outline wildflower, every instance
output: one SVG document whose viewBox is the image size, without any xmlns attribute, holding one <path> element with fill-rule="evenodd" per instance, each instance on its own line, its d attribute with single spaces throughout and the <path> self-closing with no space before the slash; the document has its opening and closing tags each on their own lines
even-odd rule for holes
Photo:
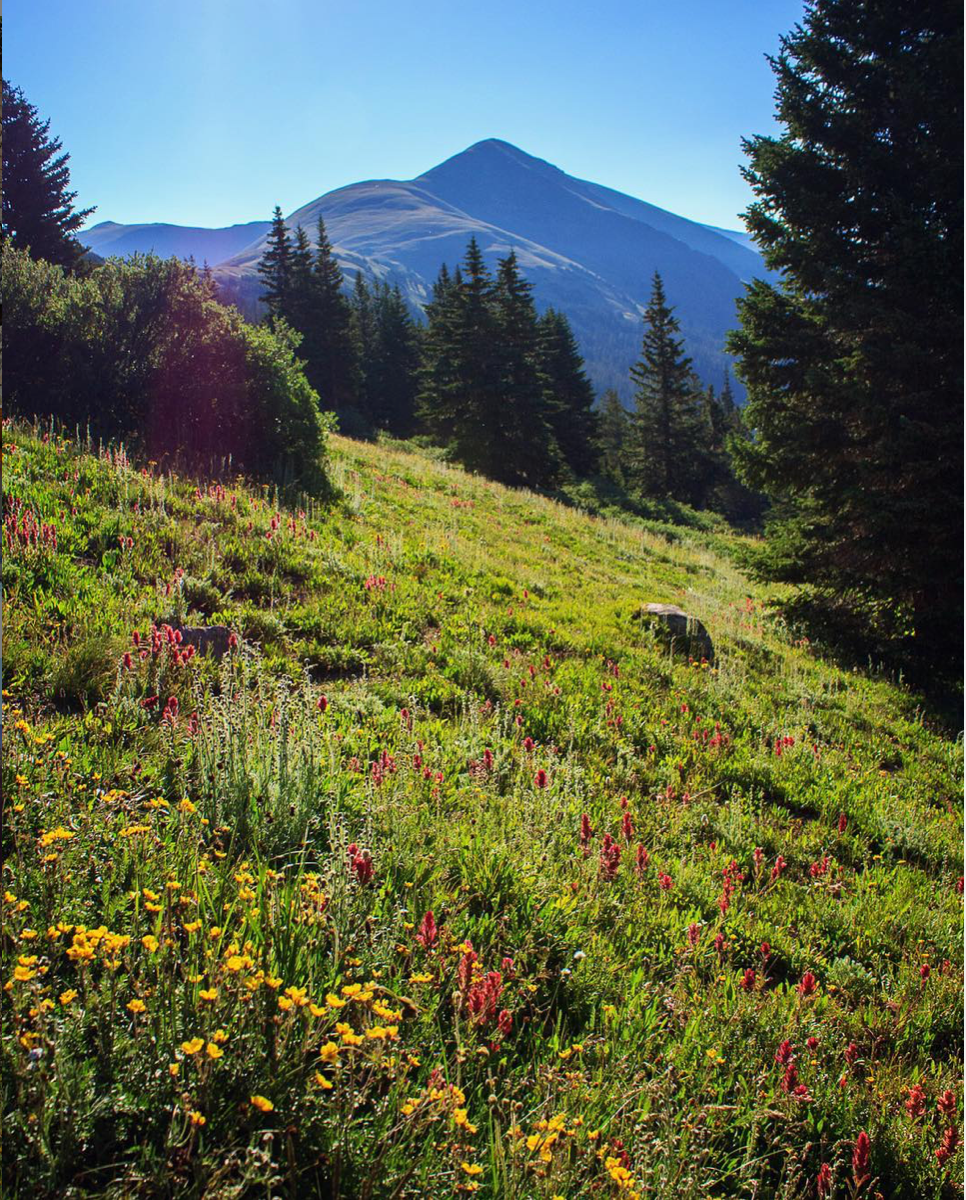
<svg viewBox="0 0 966 1200">
<path fill-rule="evenodd" d="M 158 939 L 152 935 L 145 935 L 141 940 L 143 946 L 151 953 L 155 953 L 159 947 Z"/>
<path fill-rule="evenodd" d="M 268 1099 L 260 1095 L 252 1095 L 250 1098 L 250 1104 L 262 1113 L 268 1113 L 274 1110 L 274 1104 Z"/>
<path fill-rule="evenodd" d="M 944 1166 L 946 1162 L 954 1153 L 958 1145 L 958 1134 L 955 1127 L 950 1127 L 945 1130 L 940 1147 L 935 1152 L 935 1156 L 940 1166 Z"/>
<path fill-rule="evenodd" d="M 327 709 L 329 701 L 325 695 L 320 695 L 317 701 L 317 709 L 320 713 L 324 713 Z"/>
<path fill-rule="evenodd" d="M 908 1090 L 908 1096 L 904 1103 L 904 1106 L 910 1118 L 915 1119 L 923 1115 L 925 1108 L 925 1094 L 923 1089 L 920 1084 L 916 1084 Z"/>
<path fill-rule="evenodd" d="M 78 995 L 77 991 L 73 989 L 68 989 L 60 994 L 59 999 L 62 1006 L 68 1007 Z"/>
<path fill-rule="evenodd" d="M 785 1065 L 791 1062 L 793 1058 L 793 1046 L 790 1040 L 785 1039 L 780 1045 L 775 1054 L 775 1062 L 780 1065 Z"/>
<path fill-rule="evenodd" d="M 817 988 L 817 982 L 816 978 L 812 972 L 806 971 L 797 987 L 797 990 L 800 997 L 804 997 L 813 994 Z"/>
<path fill-rule="evenodd" d="M 483 1167 L 478 1164 L 473 1164 L 463 1161 L 465 1162 L 461 1162 L 461 1169 L 469 1176 L 474 1177 L 483 1174 Z"/>
<path fill-rule="evenodd" d="M 634 833 L 633 823 L 631 818 L 629 812 L 625 811 L 622 817 L 621 827 L 622 835 L 626 843 L 630 843 Z"/>
<path fill-rule="evenodd" d="M 787 866 L 787 862 L 780 853 L 777 857 L 771 872 L 770 878 L 772 882 L 776 881 Z"/>
<path fill-rule="evenodd" d="M 436 944 L 438 937 L 438 930 L 432 910 L 428 910 L 425 914 L 419 929 L 416 935 L 416 941 L 427 950 L 432 949 Z"/>
<path fill-rule="evenodd" d="M 638 845 L 635 858 L 635 869 L 638 875 L 643 875 L 649 864 L 649 853 L 643 845 Z"/>
<path fill-rule="evenodd" d="M 956 1109 L 956 1097 L 954 1091 L 946 1089 L 939 1097 L 936 1104 L 937 1109 L 942 1115 L 947 1117 L 952 1116 Z"/>
<path fill-rule="evenodd" d="M 687 935 L 688 943 L 692 948 L 697 945 L 700 938 L 701 927 L 698 923 L 692 922 L 687 928 Z"/>
<path fill-rule="evenodd" d="M 316 1071 L 314 1077 L 318 1086 L 324 1090 L 332 1090 L 334 1084 L 320 1072 Z"/>
<path fill-rule="evenodd" d="M 336 1009 L 343 1008 L 347 1002 L 331 992 L 326 995 L 326 1004 L 329 1008 Z"/>
<path fill-rule="evenodd" d="M 589 849 L 590 843 L 594 835 L 594 831 L 591 825 L 588 813 L 583 813 L 581 817 L 579 839 L 579 843 L 586 858 L 589 854 Z"/>
<path fill-rule="evenodd" d="M 844 1054 L 846 1061 L 850 1066 L 854 1064 L 858 1057 L 859 1051 L 855 1042 L 850 1042 L 845 1051 Z"/>
<path fill-rule="evenodd" d="M 871 1144 L 867 1133 L 863 1130 L 858 1134 L 852 1157 L 852 1164 L 854 1179 L 856 1187 L 861 1187 L 869 1178 L 869 1167 Z"/>
<path fill-rule="evenodd" d="M 502 1009 L 498 1015 L 497 1021 L 498 1029 L 503 1037 L 507 1037 L 512 1029 L 512 1014 L 506 1009 Z"/>
<path fill-rule="evenodd" d="M 466 1108 L 456 1108 L 453 1113 L 453 1121 L 456 1126 L 463 1129 L 468 1134 L 475 1134 L 478 1127 L 469 1122 Z"/>
<path fill-rule="evenodd" d="M 920 968 L 920 975 L 923 982 L 925 982 L 929 977 L 931 973 L 931 968 L 929 964 L 923 964 Z"/>
<path fill-rule="evenodd" d="M 349 857 L 349 867 L 351 871 L 362 885 L 368 884 L 373 876 L 373 864 L 368 851 L 361 851 L 357 844 L 351 843 L 347 848 L 347 853 Z"/>
<path fill-rule="evenodd" d="M 658 878 L 659 887 L 665 891 L 669 891 L 673 886 L 673 879 L 668 873 L 659 873 Z"/>
<path fill-rule="evenodd" d="M 619 869 L 621 853 L 620 845 L 612 839 L 610 834 L 606 833 L 601 847 L 599 873 L 604 880 L 611 880 L 615 878 Z"/>
<path fill-rule="evenodd" d="M 338 1062 L 340 1049 L 336 1042 L 328 1041 L 321 1048 L 319 1054 L 320 1059 L 325 1063 L 334 1064 Z"/>
<path fill-rule="evenodd" d="M 739 986 L 744 990 L 749 992 L 754 990 L 757 976 L 753 968 L 747 968 L 744 972 L 742 979 L 739 982 Z"/>
<path fill-rule="evenodd" d="M 848 824 L 848 816 L 843 812 L 841 812 L 838 819 L 837 826 L 839 834 L 845 834 Z"/>
<path fill-rule="evenodd" d="M 547 773 L 542 767 L 537 771 L 534 782 L 538 789 L 547 788 L 549 781 Z"/>
<path fill-rule="evenodd" d="M 832 1174 L 830 1165 L 827 1163 L 823 1163 L 820 1168 L 816 1181 L 817 1194 L 821 1200 L 823 1200 L 831 1194 L 832 1184 Z"/>
<path fill-rule="evenodd" d="M 224 1052 L 218 1044 L 214 1042 L 209 1042 L 206 1048 L 206 1052 L 209 1058 L 213 1060 L 217 1060 L 223 1056 Z"/>
<path fill-rule="evenodd" d="M 126 1006 L 128 1010 L 134 1014 L 140 1014 L 146 1012 L 146 1006 L 142 1000 L 138 999 L 132 999 Z"/>
<path fill-rule="evenodd" d="M 204 1126 L 206 1122 L 205 1116 L 199 1110 L 191 1110 L 188 1115 L 192 1125 L 199 1127 Z"/>
<path fill-rule="evenodd" d="M 214 1002 L 218 996 L 218 992 L 217 988 L 211 988 L 209 989 L 202 989 L 199 993 L 200 999 L 205 1002 Z"/>
<path fill-rule="evenodd" d="M 204 1038 L 196 1037 L 181 1043 L 181 1048 L 184 1053 L 189 1056 L 197 1054 L 204 1046 Z"/>
</svg>

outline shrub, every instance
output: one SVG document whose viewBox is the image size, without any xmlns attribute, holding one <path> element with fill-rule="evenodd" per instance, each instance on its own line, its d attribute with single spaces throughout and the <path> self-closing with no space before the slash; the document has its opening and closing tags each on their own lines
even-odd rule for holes
<svg viewBox="0 0 966 1200">
<path fill-rule="evenodd" d="M 68 426 L 87 426 L 96 437 L 131 439 L 154 460 L 214 473 L 230 469 L 317 493 L 325 489 L 325 424 L 318 410 L 318 396 L 307 382 L 296 354 L 300 337 L 281 323 L 272 328 L 247 325 L 238 312 L 216 302 L 211 283 L 190 264 L 148 256 L 109 261 L 84 278 L 70 277 L 61 270 L 5 245 L 2 258 L 5 319 L 5 374 L 8 401 L 20 412 L 53 416 Z"/>
</svg>

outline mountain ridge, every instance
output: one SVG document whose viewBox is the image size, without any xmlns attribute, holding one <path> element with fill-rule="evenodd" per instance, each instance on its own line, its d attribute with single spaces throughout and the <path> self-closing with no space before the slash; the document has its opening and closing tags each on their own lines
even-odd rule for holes
<svg viewBox="0 0 966 1200">
<path fill-rule="evenodd" d="M 761 258 L 740 233 L 703 225 L 592 181 L 579 179 L 503 140 L 492 138 L 479 141 L 410 180 L 371 179 L 336 188 L 295 209 L 285 220 L 293 231 L 300 223 L 312 237 L 320 214 L 348 284 L 357 271 L 397 284 L 414 310 L 422 311 L 441 265 L 455 266 L 474 235 L 489 266 L 513 249 L 533 286 L 537 307 L 557 307 L 569 317 L 597 391 L 613 386 L 626 402 L 630 397 L 629 367 L 639 357 L 642 318 L 655 270 L 660 270 L 697 372 L 704 382 L 720 386 L 730 362 L 724 350 L 725 333 L 737 323 L 735 302 L 751 278 L 770 275 Z M 194 251 L 195 260 L 207 259 L 225 299 L 253 317 L 260 311 L 257 265 L 265 244 L 268 222 L 226 228 L 256 231 L 253 238 L 224 257 Z M 129 226 L 128 246 L 161 239 L 157 226 Z"/>
</svg>

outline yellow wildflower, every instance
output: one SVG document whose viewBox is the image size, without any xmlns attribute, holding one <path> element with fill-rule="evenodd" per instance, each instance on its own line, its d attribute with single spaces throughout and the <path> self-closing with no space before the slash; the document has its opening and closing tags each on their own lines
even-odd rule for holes
<svg viewBox="0 0 966 1200">
<path fill-rule="evenodd" d="M 195 1038 L 185 1041 L 181 1045 L 182 1051 L 187 1055 L 193 1055 L 199 1052 L 204 1046 L 204 1039 L 200 1037 Z"/>
<path fill-rule="evenodd" d="M 250 1100 L 251 1104 L 262 1113 L 272 1112 L 275 1106 L 272 1102 L 263 1096 L 259 1095 L 251 1095 Z"/>
</svg>

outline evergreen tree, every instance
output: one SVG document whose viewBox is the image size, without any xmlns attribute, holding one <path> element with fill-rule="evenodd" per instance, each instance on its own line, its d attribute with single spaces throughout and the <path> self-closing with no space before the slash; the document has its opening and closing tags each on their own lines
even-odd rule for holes
<svg viewBox="0 0 966 1200">
<path fill-rule="evenodd" d="M 271 227 L 267 237 L 267 245 L 257 268 L 265 289 L 260 298 L 267 306 L 270 318 L 277 319 L 290 315 L 292 263 L 292 245 L 290 235 L 280 207 L 275 206 Z"/>
<path fill-rule="evenodd" d="M 491 460 L 487 475 L 505 482 L 544 486 L 554 478 L 560 459 L 548 418 L 547 394 L 548 380 L 541 370 L 543 350 L 531 285 L 520 273 L 514 251 L 498 263 L 493 300 L 495 342 L 491 351 L 497 362 L 498 372 L 496 401 L 489 419 Z"/>
<path fill-rule="evenodd" d="M 72 205 L 77 193 L 70 190 L 69 154 L 62 152 L 61 140 L 50 136 L 50 122 L 41 120 L 35 107 L 26 100 L 22 90 L 2 79 L 2 222 L 0 238 L 38 258 L 69 268 L 75 267 L 85 250 L 75 235 L 94 209 L 75 210 Z"/>
<path fill-rule="evenodd" d="M 413 432 L 420 352 L 418 329 L 399 288 L 383 281 L 376 285 L 374 295 L 375 323 L 375 343 L 370 371 L 370 410 L 376 425 L 398 436 L 407 436 Z"/>
<path fill-rule="evenodd" d="M 312 272 L 312 253 L 310 241 L 303 227 L 298 224 L 290 253 L 289 284 L 289 292 L 281 314 L 293 327 L 304 333 L 312 318 L 313 279 Z"/>
<path fill-rule="evenodd" d="M 351 318 L 350 325 L 356 360 L 359 364 L 357 398 L 360 408 L 370 412 L 374 397 L 375 379 L 375 362 L 378 351 L 376 325 L 372 293 L 361 271 L 357 271 L 350 300 Z"/>
<path fill-rule="evenodd" d="M 568 320 L 564 314 L 551 308 L 544 313 L 539 322 L 541 369 L 546 381 L 546 405 L 549 422 L 560 454 L 572 473 L 579 478 L 592 474 L 598 459 L 598 422 L 594 407 L 594 392 L 584 370 L 584 363 Z"/>
<path fill-rule="evenodd" d="M 765 576 L 813 585 L 827 610 L 834 602 L 871 618 L 883 635 L 908 635 L 925 659 L 957 669 L 961 662 L 963 417 L 962 398 L 962 6 L 947 0 L 896 0 L 862 5 L 851 0 L 809 0 L 803 22 L 786 37 L 772 66 L 777 78 L 777 115 L 785 130 L 779 137 L 756 136 L 744 144 L 750 162 L 745 174 L 756 195 L 745 221 L 780 282 L 753 282 L 740 305 L 741 328 L 730 339 L 749 396 L 746 413 L 755 437 L 737 446 L 742 477 L 774 500 L 767 555 L 758 565 Z"/>
<path fill-rule="evenodd" d="M 428 432 L 449 447 L 466 468 L 490 475 L 497 458 L 500 368 L 495 353 L 497 330 L 493 307 L 493 283 L 475 239 L 471 238 L 461 269 L 449 281 L 440 274 L 430 310 L 418 405 L 420 418 Z"/>
<path fill-rule="evenodd" d="M 701 481 L 702 453 L 707 440 L 698 391 L 690 360 L 684 353 L 679 323 L 667 302 L 660 274 L 655 272 L 650 300 L 644 315 L 645 326 L 641 359 L 631 370 L 632 381 L 636 384 L 635 401 L 625 461 L 629 484 L 644 495 L 656 498 L 672 498 L 692 503 L 697 499 Z"/>
<path fill-rule="evenodd" d="M 624 468 L 624 460 L 630 432 L 630 418 L 616 391 L 608 388 L 604 393 L 601 400 L 599 421 L 600 427 L 601 466 L 605 474 L 621 485 L 625 483 Z"/>
<path fill-rule="evenodd" d="M 351 312 L 349 303 L 343 292 L 343 276 L 328 238 L 321 214 L 318 219 L 316 248 L 312 271 L 311 299 L 306 322 L 304 351 L 308 364 L 306 373 L 322 399 L 323 406 L 329 405 L 338 412 L 353 408 L 357 401 L 358 369 L 351 325 Z"/>
</svg>

